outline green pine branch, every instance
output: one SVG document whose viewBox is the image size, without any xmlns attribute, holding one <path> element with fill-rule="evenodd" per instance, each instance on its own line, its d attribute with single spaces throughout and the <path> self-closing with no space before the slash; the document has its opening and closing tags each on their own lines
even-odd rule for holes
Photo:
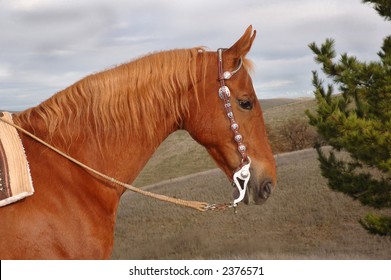
<svg viewBox="0 0 391 280">
<path fill-rule="evenodd" d="M 315 62 L 321 65 L 322 72 L 333 82 L 326 87 L 316 71 L 312 71 L 312 82 L 317 103 L 316 113 L 306 111 L 310 124 L 314 126 L 326 142 L 336 150 L 343 150 L 349 153 L 350 160 L 338 159 L 332 151 L 327 157 L 318 147 L 319 159 L 322 175 L 328 179 L 330 188 L 344 193 L 366 205 L 376 208 L 391 208 L 391 36 L 384 38 L 382 48 L 378 53 L 379 61 L 363 62 L 345 53 L 340 56 L 338 60 L 334 47 L 335 43 L 333 39 L 326 39 L 324 43 L 319 46 L 315 43 L 310 43 L 309 47 L 315 55 Z M 391 217 L 369 215 L 360 222 L 368 231 L 390 236 L 390 223 Z M 372 1 L 362 1 L 372 3 L 377 11 L 387 19 L 391 19 L 391 1 Z M 334 85 L 338 89 L 338 93 L 334 93 Z"/>
</svg>

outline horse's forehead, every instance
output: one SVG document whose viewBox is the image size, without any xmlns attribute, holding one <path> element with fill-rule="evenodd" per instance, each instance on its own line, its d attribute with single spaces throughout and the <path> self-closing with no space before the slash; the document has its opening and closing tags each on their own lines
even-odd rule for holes
<svg viewBox="0 0 391 280">
<path fill-rule="evenodd" d="M 239 92 L 243 93 L 250 94 L 250 95 L 255 94 L 251 77 L 248 72 L 244 69 L 242 69 L 236 74 L 237 76 L 238 77 L 233 77 L 231 82 L 230 80 L 230 86 L 232 89 L 233 94 L 235 95 L 235 92 Z"/>
</svg>

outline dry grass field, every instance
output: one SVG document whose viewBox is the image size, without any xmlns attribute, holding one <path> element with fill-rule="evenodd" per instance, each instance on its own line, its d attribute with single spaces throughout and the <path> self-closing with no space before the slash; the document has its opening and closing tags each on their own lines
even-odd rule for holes
<svg viewBox="0 0 391 280">
<path fill-rule="evenodd" d="M 357 222 L 371 209 L 364 207 L 342 194 L 331 191 L 320 174 L 315 151 L 311 149 L 277 156 L 279 184 L 272 197 L 263 205 L 240 206 L 236 215 L 233 211 L 217 212 L 200 212 L 160 202 L 131 193 L 126 193 L 122 199 L 117 218 L 113 259 L 391 259 L 391 238 L 369 235 Z M 147 187 L 156 192 L 182 198 L 212 202 L 226 202 L 230 200 L 231 188 L 225 177 L 218 169 L 208 171 L 164 182 Z"/>
<path fill-rule="evenodd" d="M 391 238 L 369 235 L 358 222 L 370 209 L 342 194 L 329 190 L 326 181 L 320 174 L 316 153 L 312 148 L 301 151 L 277 155 L 278 186 L 269 200 L 264 205 L 240 205 L 236 216 L 233 211 L 217 212 L 200 212 L 161 202 L 132 193 L 125 193 L 121 201 L 117 218 L 113 259 L 391 259 Z M 232 190 L 226 177 L 217 168 L 205 150 L 191 139 L 185 131 L 179 131 L 170 136 L 160 147 L 136 180 L 135 185 L 160 193 L 181 198 L 217 203 L 230 201 Z M 264 114 L 266 122 L 274 128 L 293 116 L 298 119 L 305 118 L 303 111 L 314 106 L 314 101 L 287 102 L 268 103 Z"/>
</svg>

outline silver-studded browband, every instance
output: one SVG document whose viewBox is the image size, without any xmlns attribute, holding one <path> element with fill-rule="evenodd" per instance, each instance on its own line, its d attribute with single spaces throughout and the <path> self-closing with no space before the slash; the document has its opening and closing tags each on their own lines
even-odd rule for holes
<svg viewBox="0 0 391 280">
<path fill-rule="evenodd" d="M 243 136 L 239 132 L 239 126 L 235 119 L 230 100 L 230 92 L 229 88 L 225 84 L 225 80 L 228 80 L 241 69 L 242 65 L 242 58 L 239 58 L 238 66 L 235 70 L 231 71 L 223 71 L 223 53 L 224 49 L 221 48 L 217 50 L 218 56 L 218 72 L 220 85 L 219 92 L 219 97 L 224 101 L 224 105 L 227 115 L 227 116 L 230 121 L 230 127 L 234 134 L 234 139 L 237 144 L 237 148 L 242 158 L 242 162 L 234 172 L 233 177 L 233 183 L 239 191 L 239 196 L 233 202 L 233 206 L 235 206 L 241 201 L 242 201 L 245 195 L 250 177 L 250 168 L 251 160 L 247 153 L 247 149 L 243 142 Z"/>
</svg>

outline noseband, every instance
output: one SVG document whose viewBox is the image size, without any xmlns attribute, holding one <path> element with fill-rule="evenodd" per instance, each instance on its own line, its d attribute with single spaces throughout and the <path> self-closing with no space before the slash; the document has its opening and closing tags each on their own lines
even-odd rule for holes
<svg viewBox="0 0 391 280">
<path fill-rule="evenodd" d="M 239 126 L 235 119 L 230 100 L 230 92 L 229 88 L 225 84 L 225 80 L 228 80 L 241 69 L 242 65 L 242 58 L 239 58 L 239 62 L 237 68 L 231 72 L 223 70 L 223 53 L 224 49 L 221 48 L 217 50 L 218 56 L 218 72 L 220 85 L 219 92 L 219 97 L 224 101 L 224 105 L 226 112 L 228 118 L 230 122 L 230 127 L 234 135 L 234 139 L 237 144 L 237 149 L 240 154 L 242 158 L 241 164 L 234 170 L 233 179 L 233 185 L 238 189 L 239 193 L 239 197 L 233 200 L 233 204 L 234 208 L 240 201 L 242 201 L 246 193 L 247 187 L 250 177 L 250 168 L 251 160 L 247 153 L 247 149 L 243 142 L 243 136 L 239 132 Z"/>
</svg>

